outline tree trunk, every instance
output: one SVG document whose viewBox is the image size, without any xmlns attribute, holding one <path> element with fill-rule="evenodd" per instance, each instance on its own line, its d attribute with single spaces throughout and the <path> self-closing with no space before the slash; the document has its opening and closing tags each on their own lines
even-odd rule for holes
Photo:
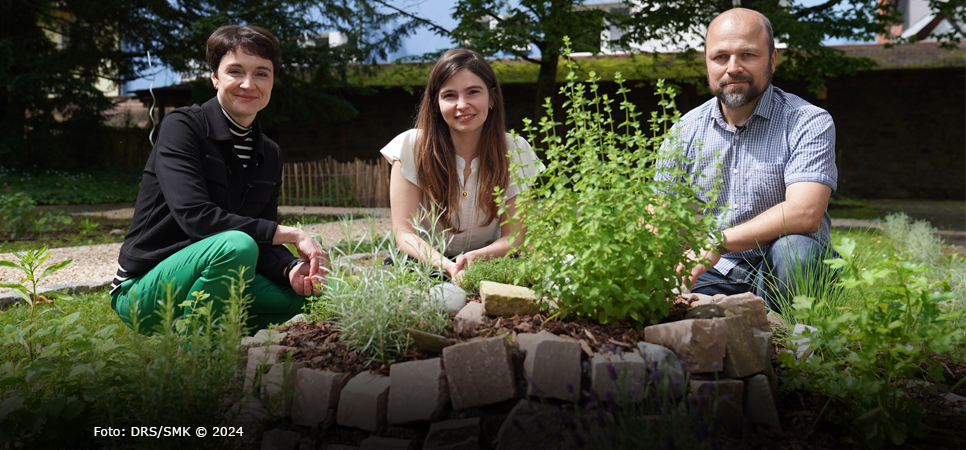
<svg viewBox="0 0 966 450">
<path fill-rule="evenodd" d="M 557 68 L 559 57 L 559 52 L 552 50 L 543 52 L 540 64 L 540 68 L 535 88 L 536 92 L 533 119 L 535 123 L 539 123 L 539 118 L 547 114 L 544 106 L 548 97 L 552 99 L 555 97 Z"/>
</svg>

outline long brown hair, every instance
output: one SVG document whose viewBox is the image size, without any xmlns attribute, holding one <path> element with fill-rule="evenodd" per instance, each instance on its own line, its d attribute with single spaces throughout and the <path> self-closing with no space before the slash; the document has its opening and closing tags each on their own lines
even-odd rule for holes
<svg viewBox="0 0 966 450">
<path fill-rule="evenodd" d="M 498 219 L 498 207 L 493 196 L 493 187 L 507 188 L 509 163 L 505 131 L 505 116 L 502 90 L 491 67 L 479 53 L 465 49 L 453 49 L 445 53 L 437 62 L 430 75 L 428 83 L 424 91 L 416 126 L 420 131 L 417 143 L 419 149 L 416 164 L 419 184 L 433 203 L 443 210 L 441 224 L 456 234 L 464 231 L 456 226 L 459 200 L 461 195 L 454 148 L 449 127 L 441 115 L 438 97 L 440 89 L 447 80 L 462 69 L 467 69 L 482 79 L 486 85 L 493 107 L 482 127 L 477 155 L 479 171 L 478 180 L 481 187 L 477 197 L 478 207 L 488 215 L 487 225 Z"/>
</svg>

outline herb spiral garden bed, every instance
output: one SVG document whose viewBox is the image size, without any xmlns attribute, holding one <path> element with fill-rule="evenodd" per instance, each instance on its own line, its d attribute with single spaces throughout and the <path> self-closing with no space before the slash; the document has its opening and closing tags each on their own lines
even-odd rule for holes
<svg viewBox="0 0 966 450">
<path fill-rule="evenodd" d="M 329 445 L 360 446 L 364 448 L 388 448 L 394 445 L 410 446 L 398 448 L 434 448 L 431 429 L 441 423 L 459 424 L 472 419 L 478 438 L 468 448 L 554 448 L 566 441 L 564 448 L 597 448 L 593 442 L 582 442 L 572 430 L 568 436 L 566 414 L 560 414 L 563 425 L 555 443 L 548 433 L 537 445 L 525 438 L 516 446 L 498 442 L 497 436 L 521 436 L 505 429 L 514 428 L 521 433 L 539 434 L 545 429 L 521 422 L 525 419 L 534 420 L 538 413 L 520 416 L 519 409 L 533 380 L 526 379 L 524 367 L 526 354 L 519 345 L 512 344 L 507 347 L 513 369 L 515 394 L 512 399 L 456 410 L 451 403 L 431 423 L 403 424 L 384 423 L 374 430 L 362 430 L 357 427 L 339 425 L 335 415 L 313 427 L 298 426 L 288 419 L 274 421 L 273 439 L 278 439 L 278 433 L 285 432 L 293 439 L 297 436 L 313 448 L 336 448 Z M 588 320 L 561 321 L 539 314 L 531 316 L 488 317 L 475 326 L 468 327 L 455 317 L 445 336 L 452 346 L 499 336 L 511 343 L 519 342 L 521 335 L 545 332 L 581 343 L 580 359 L 584 365 L 576 410 L 593 408 L 593 403 L 600 401 L 598 408 L 605 409 L 606 402 L 589 394 L 592 382 L 586 371 L 593 354 L 636 352 L 640 342 L 645 340 L 644 332 L 617 324 L 601 325 Z M 848 430 L 830 420 L 827 411 L 829 399 L 824 396 L 796 391 L 778 390 L 774 402 L 781 429 L 752 424 L 746 416 L 737 432 L 719 435 L 717 445 L 726 448 L 855 448 L 860 445 L 849 437 Z M 342 373 L 347 380 L 360 373 L 368 372 L 389 377 L 390 366 L 377 362 L 367 363 L 365 357 L 354 352 L 340 340 L 340 334 L 331 322 L 300 322 L 278 329 L 286 334 L 279 344 L 291 349 L 289 361 L 301 367 Z M 945 369 L 949 386 L 911 386 L 908 393 L 935 405 L 931 411 L 937 418 L 935 424 L 939 429 L 960 430 L 965 416 L 951 403 L 940 401 L 944 391 L 966 377 L 966 363 L 955 363 L 945 356 L 937 355 Z M 664 322 L 682 321 L 698 297 L 679 297 L 673 302 L 672 313 Z M 413 347 L 399 356 L 393 364 L 440 358 L 439 354 Z M 531 404 L 552 405 L 554 411 L 566 411 L 575 408 L 567 402 L 530 396 Z M 780 375 L 783 369 L 777 356 L 786 350 L 780 345 L 770 345 L 770 369 Z M 948 440 L 938 440 L 910 440 L 919 448 L 951 448 Z M 696 374 L 691 379 L 715 380 L 716 374 Z M 623 414 L 629 411 L 620 408 L 610 410 L 609 414 Z M 966 387 L 960 383 L 955 393 L 966 394 Z"/>
</svg>

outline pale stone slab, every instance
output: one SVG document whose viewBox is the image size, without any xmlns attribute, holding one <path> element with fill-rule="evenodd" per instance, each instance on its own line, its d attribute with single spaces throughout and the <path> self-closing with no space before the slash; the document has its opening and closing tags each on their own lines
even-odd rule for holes
<svg viewBox="0 0 966 450">
<path fill-rule="evenodd" d="M 517 315 L 534 315 L 540 312 L 536 297 L 532 290 L 523 287 L 486 281 L 481 281 L 480 286 L 480 295 L 486 313 L 490 315 L 510 317 Z"/>
<path fill-rule="evenodd" d="M 724 363 L 723 376 L 730 378 L 742 378 L 764 372 L 766 367 L 762 358 L 760 348 L 755 339 L 750 318 L 746 314 L 722 318 L 727 325 L 727 342 Z"/>
<path fill-rule="evenodd" d="M 260 374 L 260 370 L 268 370 L 260 367 L 277 364 L 281 359 L 279 355 L 283 352 L 289 353 L 298 350 L 292 347 L 276 345 L 271 345 L 267 347 L 261 346 L 248 348 L 244 387 L 245 391 L 251 391 Z"/>
<path fill-rule="evenodd" d="M 468 302 L 457 314 L 455 317 L 460 320 L 459 325 L 464 328 L 472 328 L 480 326 L 484 324 L 486 315 L 484 307 L 480 302 Z"/>
<path fill-rule="evenodd" d="M 674 398 L 679 398 L 684 395 L 687 389 L 685 382 L 685 374 L 681 364 L 674 352 L 663 346 L 646 342 L 639 342 L 638 347 L 644 360 L 649 376 L 652 370 L 658 371 L 660 377 L 667 377 L 671 393 Z"/>
<path fill-rule="evenodd" d="M 390 424 L 401 424 L 417 422 L 430 422 L 436 420 L 449 402 L 449 389 L 441 357 L 433 359 L 392 364 L 390 368 L 391 388 L 389 394 L 387 419 Z"/>
<path fill-rule="evenodd" d="M 710 399 L 717 399 L 720 414 L 724 421 L 724 426 L 732 436 L 738 435 L 742 432 L 744 387 L 744 382 L 737 380 L 726 379 L 713 381 L 695 380 L 690 380 L 691 393 L 703 399 L 705 405 L 711 405 Z"/>
<path fill-rule="evenodd" d="M 298 448 L 302 436 L 298 433 L 286 430 L 278 429 L 274 429 L 265 432 L 262 439 L 260 450 L 294 450 Z"/>
<path fill-rule="evenodd" d="M 778 387 L 778 378 L 774 371 L 771 358 L 772 352 L 772 342 L 773 332 L 764 332 L 757 329 L 752 329 L 761 360 L 765 366 L 765 374 L 768 378 L 772 390 L 773 396 L 777 397 Z"/>
<path fill-rule="evenodd" d="M 433 286 L 429 291 L 428 296 L 435 306 L 445 310 L 449 313 L 458 313 L 467 303 L 467 292 L 452 283 L 446 282 Z"/>
<path fill-rule="evenodd" d="M 528 333 L 518 334 L 517 341 L 521 349 L 525 351 L 526 355 L 523 367 L 525 376 L 528 381 L 527 395 L 574 401 L 579 393 L 581 375 L 580 344 L 575 340 L 563 338 L 544 330 L 538 333 Z"/>
<path fill-rule="evenodd" d="M 502 424 L 497 435 L 497 450 L 556 450 L 560 448 L 561 442 L 554 436 L 560 433 L 562 427 L 559 408 L 542 402 L 523 399 L 516 404 Z"/>
<path fill-rule="evenodd" d="M 781 426 L 776 405 L 774 399 L 768 378 L 764 374 L 759 374 L 744 380 L 745 385 L 744 390 L 745 395 L 744 404 L 744 409 L 753 424 L 758 424 L 765 425 L 781 431 Z"/>
<path fill-rule="evenodd" d="M 457 410 L 496 403 L 515 397 L 516 392 L 513 380 L 513 370 L 509 345 L 503 335 L 490 338 L 478 339 L 446 347 L 443 351 L 443 359 L 453 408 Z"/>
<path fill-rule="evenodd" d="M 644 329 L 645 340 L 671 349 L 682 363 L 685 371 L 693 373 L 704 373 L 722 370 L 727 340 L 727 326 L 723 319 L 692 319 L 663 324 L 649 326 Z"/>
<path fill-rule="evenodd" d="M 386 438 L 375 436 L 371 436 L 361 442 L 360 450 L 412 450 L 412 441 L 407 439 Z"/>
<path fill-rule="evenodd" d="M 352 378 L 342 390 L 339 401 L 337 413 L 337 421 L 339 425 L 359 428 L 368 431 L 376 431 L 386 426 L 386 414 L 388 399 L 388 394 L 391 382 L 389 377 L 364 371 Z"/>
<path fill-rule="evenodd" d="M 720 305 L 732 305 L 748 309 L 751 317 L 751 326 L 765 332 L 772 331 L 767 318 L 767 311 L 763 298 L 748 292 L 744 293 L 728 296 L 714 302 Z"/>
<path fill-rule="evenodd" d="M 280 363 L 272 365 L 268 372 L 261 377 L 262 395 L 264 403 L 269 414 L 276 417 L 290 417 L 292 408 L 292 400 L 294 396 L 297 373 L 302 367 L 302 363 L 290 363 Z"/>
<path fill-rule="evenodd" d="M 630 352 L 621 354 L 612 353 L 604 354 L 595 354 L 590 362 L 591 368 L 591 385 L 599 398 L 605 398 L 608 391 L 620 402 L 638 402 L 643 399 L 644 389 L 644 384 L 646 380 L 646 368 L 644 359 L 638 354 Z"/>
<path fill-rule="evenodd" d="M 343 388 L 348 381 L 348 377 L 341 373 L 325 370 L 304 368 L 298 371 L 296 378 L 295 392 L 292 407 L 292 419 L 295 424 L 308 427 L 313 427 L 333 418 L 336 407 Z"/>
<path fill-rule="evenodd" d="M 465 419 L 451 420 L 437 423 L 433 423 L 430 428 L 422 450 L 480 450 L 479 439 L 481 429 L 479 417 Z"/>
</svg>

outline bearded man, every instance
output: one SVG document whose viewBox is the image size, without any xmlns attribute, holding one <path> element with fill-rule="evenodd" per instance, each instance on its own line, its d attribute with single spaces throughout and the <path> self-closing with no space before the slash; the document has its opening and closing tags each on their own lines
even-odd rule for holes
<svg viewBox="0 0 966 450">
<path fill-rule="evenodd" d="M 700 264 L 690 272 L 691 292 L 710 295 L 753 292 L 763 298 L 770 309 L 780 308 L 805 277 L 814 282 L 817 275 L 824 272 L 821 260 L 826 257 L 831 222 L 827 210 L 828 200 L 838 184 L 834 155 L 835 131 L 831 116 L 825 111 L 770 84 L 778 60 L 771 23 L 764 15 L 752 10 L 738 8 L 722 13 L 713 20 L 706 35 L 705 54 L 709 85 L 716 97 L 688 113 L 675 125 L 673 137 L 665 141 L 665 148 L 681 146 L 685 159 L 664 161 L 682 170 L 705 199 L 704 212 L 717 218 L 723 238 L 699 255 L 702 261 L 710 261 L 709 265 Z M 708 194 L 713 191 L 718 192 L 715 202 Z"/>
</svg>

